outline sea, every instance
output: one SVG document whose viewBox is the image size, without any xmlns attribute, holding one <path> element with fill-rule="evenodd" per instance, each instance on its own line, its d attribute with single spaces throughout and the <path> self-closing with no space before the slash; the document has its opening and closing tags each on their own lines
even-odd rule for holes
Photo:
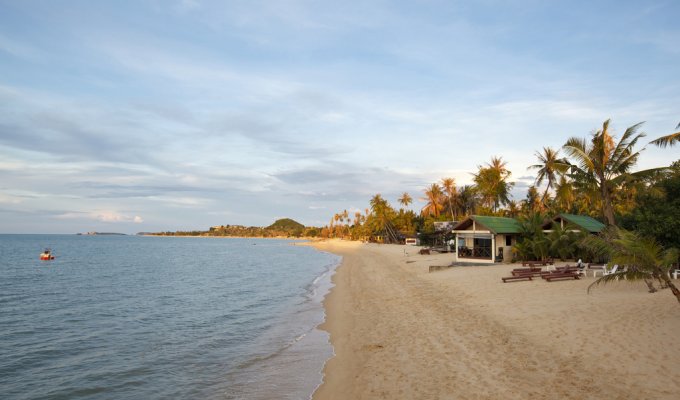
<svg viewBox="0 0 680 400">
<path fill-rule="evenodd" d="M 0 235 L 0 399 L 309 399 L 322 380 L 323 365 L 334 354 L 327 333 L 316 328 L 324 319 L 323 299 L 331 287 L 331 277 L 341 258 L 289 240 L 101 235 Z M 57 257 L 51 261 L 39 261 L 39 255 L 47 247 Z"/>
</svg>

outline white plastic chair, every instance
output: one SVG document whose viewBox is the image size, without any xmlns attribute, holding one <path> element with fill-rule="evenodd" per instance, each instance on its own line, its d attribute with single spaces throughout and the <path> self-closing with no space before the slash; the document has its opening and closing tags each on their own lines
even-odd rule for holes
<svg viewBox="0 0 680 400">
<path fill-rule="evenodd" d="M 616 265 L 613 266 L 611 270 L 608 270 L 605 265 L 605 267 L 603 271 L 603 276 L 610 275 L 616 273 L 619 267 L 617 263 Z"/>
<path fill-rule="evenodd" d="M 607 269 L 607 264 L 604 264 L 601 269 L 599 267 L 596 269 L 591 269 L 593 273 L 593 277 L 595 278 L 596 277 L 598 273 L 602 275 L 604 275 L 604 274 Z M 591 268 L 590 265 L 589 268 Z"/>
<path fill-rule="evenodd" d="M 678 279 L 678 275 L 680 275 L 680 269 L 676 269 L 672 274 L 673 275 L 673 279 Z"/>
</svg>

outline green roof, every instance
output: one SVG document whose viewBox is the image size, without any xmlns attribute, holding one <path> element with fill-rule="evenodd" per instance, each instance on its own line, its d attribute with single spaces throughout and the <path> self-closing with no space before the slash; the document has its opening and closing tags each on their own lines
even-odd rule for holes
<svg viewBox="0 0 680 400">
<path fill-rule="evenodd" d="M 513 218 L 482 216 L 474 215 L 467 218 L 456 226 L 453 230 L 466 230 L 470 225 L 471 227 L 473 221 L 495 234 L 500 234 L 521 233 L 521 228 L 519 222 Z"/>
<path fill-rule="evenodd" d="M 597 233 L 604 229 L 605 225 L 599 221 L 591 217 L 582 215 L 566 214 L 560 214 L 553 219 L 556 220 L 560 217 L 569 223 L 573 224 L 588 231 L 592 233 Z"/>
</svg>

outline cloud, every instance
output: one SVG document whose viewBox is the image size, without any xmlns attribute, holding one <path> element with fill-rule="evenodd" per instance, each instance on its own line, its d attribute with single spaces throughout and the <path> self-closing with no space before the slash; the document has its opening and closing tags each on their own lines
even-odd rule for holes
<svg viewBox="0 0 680 400">
<path fill-rule="evenodd" d="M 142 223 L 144 220 L 139 216 L 132 216 L 120 213 L 116 211 L 97 211 L 91 212 L 70 211 L 66 212 L 63 212 L 54 216 L 54 218 L 67 220 L 72 219 L 86 219 L 109 223 L 118 223 L 125 222 Z"/>
</svg>

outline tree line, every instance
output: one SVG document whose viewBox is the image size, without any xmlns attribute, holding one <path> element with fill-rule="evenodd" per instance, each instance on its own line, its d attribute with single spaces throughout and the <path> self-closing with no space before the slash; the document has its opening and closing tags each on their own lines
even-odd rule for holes
<svg viewBox="0 0 680 400">
<path fill-rule="evenodd" d="M 477 166 L 477 171 L 472 174 L 472 184 L 459 186 L 454 178 L 446 177 L 423 188 L 421 199 L 426 203 L 417 213 L 407 207 L 414 202 L 411 194 L 404 192 L 397 200 L 399 207 L 392 206 L 381 194 L 374 195 L 369 202 L 370 208 L 350 214 L 347 210 L 334 214 L 328 225 L 322 228 L 320 236 L 370 240 L 390 241 L 418 233 L 426 234 L 434 232 L 434 223 L 438 221 L 458 221 L 470 215 L 506 216 L 526 220 L 533 218 L 546 219 L 560 213 L 587 215 L 600 219 L 608 226 L 623 226 L 660 240 L 665 245 L 680 245 L 677 240 L 659 229 L 663 215 L 671 216 L 673 210 L 658 210 L 660 204 L 668 205 L 675 197 L 675 182 L 680 175 L 680 160 L 669 166 L 634 171 L 641 153 L 646 147 L 637 148 L 646 135 L 640 131 L 642 122 L 631 126 L 618 139 L 611 131 L 610 120 L 606 120 L 599 129 L 587 137 L 570 137 L 559 150 L 547 146 L 535 152 L 536 162 L 528 168 L 536 173 L 535 181 L 528 189 L 525 198 L 518 201 L 510 195 L 515 183 L 510 181 L 511 173 L 505 160 L 499 156 L 492 157 L 489 162 Z M 680 131 L 648 142 L 660 147 L 672 146 L 680 141 Z"/>
</svg>

